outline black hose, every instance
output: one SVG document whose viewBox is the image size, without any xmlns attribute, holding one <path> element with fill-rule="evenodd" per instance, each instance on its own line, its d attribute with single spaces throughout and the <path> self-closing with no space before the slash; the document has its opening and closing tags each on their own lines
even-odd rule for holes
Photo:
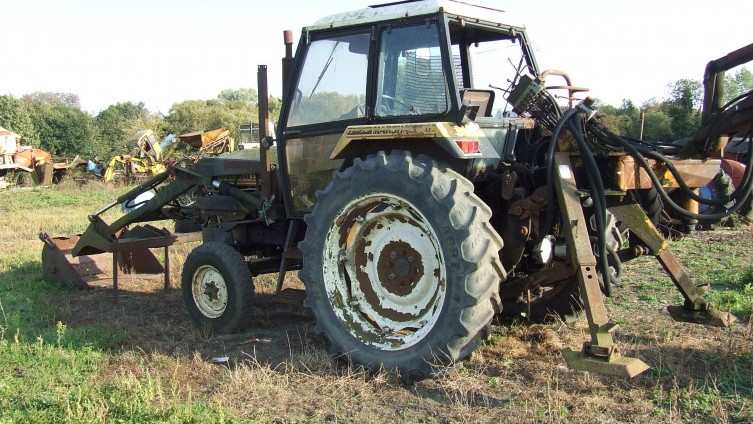
<svg viewBox="0 0 753 424">
<path fill-rule="evenodd" d="M 598 258 L 600 272 L 602 276 L 604 293 L 607 297 L 611 297 L 612 293 L 612 278 L 607 255 L 606 240 L 606 205 L 605 192 L 602 179 L 597 164 L 591 151 L 588 146 L 584 136 L 584 128 L 581 120 L 576 121 L 570 120 L 568 127 L 574 135 L 579 148 L 586 176 L 591 192 L 591 196 L 596 224 L 596 231 Z"/>
<path fill-rule="evenodd" d="M 753 90 L 740 94 L 740 95 L 727 102 L 725 105 L 720 108 L 718 113 L 720 113 L 724 111 L 737 102 L 746 97 L 753 96 Z"/>
<path fill-rule="evenodd" d="M 635 146 L 637 151 L 643 155 L 659 161 L 670 171 L 680 187 L 682 193 L 693 200 L 703 204 L 716 206 L 725 205 L 731 201 L 740 201 L 744 193 L 742 189 L 746 184 L 749 179 L 753 177 L 753 157 L 750 157 L 751 147 L 749 143 L 748 152 L 748 158 L 745 171 L 742 179 L 743 183 L 736 188 L 731 194 L 719 199 L 706 199 L 694 193 L 692 189 L 686 184 L 681 175 L 670 159 L 658 152 L 641 146 Z M 598 124 L 599 129 L 608 135 L 607 139 L 611 138 L 616 139 L 623 139 L 618 141 L 624 144 L 625 140 L 629 141 L 633 141 L 631 138 L 618 136 Z M 753 135 L 753 128 L 743 137 L 743 140 L 750 140 Z M 600 134 L 596 133 L 597 137 Z"/>
<path fill-rule="evenodd" d="M 543 240 L 545 236 L 551 232 L 554 220 L 554 206 L 556 201 L 554 188 L 554 155 L 556 148 L 559 135 L 567 121 L 577 114 L 577 109 L 574 108 L 567 111 L 564 115 L 558 122 L 554 129 L 550 139 L 546 158 L 547 162 L 546 166 L 547 178 L 547 208 L 545 222 L 540 232 L 540 239 Z"/>
<path fill-rule="evenodd" d="M 731 208 L 724 212 L 709 214 L 699 214 L 690 212 L 673 201 L 663 187 L 661 182 L 653 171 L 643 155 L 632 144 L 613 133 L 599 124 L 595 124 L 590 127 L 594 135 L 606 142 L 613 142 L 623 146 L 638 163 L 645 170 L 665 205 L 669 207 L 682 216 L 692 219 L 708 221 L 713 221 L 725 218 L 733 214 L 742 206 L 743 202 L 737 202 Z M 753 178 L 749 178 L 743 185 L 741 192 L 745 196 L 741 196 L 742 199 L 749 195 L 753 186 Z"/>
<path fill-rule="evenodd" d="M 739 199 L 742 193 L 742 189 L 753 173 L 753 160 L 749 159 L 742 179 L 743 183 L 737 187 L 731 194 L 715 199 L 706 199 L 695 193 L 693 191 L 682 178 L 681 174 L 670 160 L 660 153 L 638 148 L 637 150 L 642 154 L 650 158 L 655 159 L 663 163 L 674 177 L 678 184 L 682 194 L 699 203 L 714 206 L 725 205 L 731 201 Z"/>
<path fill-rule="evenodd" d="M 618 285 L 620 282 L 623 274 L 623 270 L 622 263 L 617 253 L 614 249 L 608 248 L 608 253 L 614 262 L 615 276 L 610 276 L 612 284 Z"/>
<path fill-rule="evenodd" d="M 746 170 L 743 184 L 735 190 L 735 196 L 724 200 L 723 205 L 734 199 L 736 204 L 727 211 L 713 214 L 695 214 L 678 205 L 672 200 L 671 200 L 648 163 L 641 153 L 641 149 L 636 148 L 620 137 L 598 124 L 591 127 L 592 132 L 599 137 L 599 130 L 603 131 L 600 137 L 606 137 L 624 146 L 628 151 L 646 171 L 656 188 L 665 203 L 679 214 L 692 219 L 712 221 L 722 219 L 729 216 L 739 210 L 742 205 L 741 199 L 745 199 L 753 187 L 753 180 L 750 176 L 753 169 L 753 161 L 749 160 L 749 164 Z M 675 178 L 681 183 L 687 186 L 669 160 L 665 158 L 668 168 L 675 169 Z M 746 136 L 747 139 L 753 131 L 753 129 Z M 692 192 L 688 187 L 688 191 Z"/>
</svg>

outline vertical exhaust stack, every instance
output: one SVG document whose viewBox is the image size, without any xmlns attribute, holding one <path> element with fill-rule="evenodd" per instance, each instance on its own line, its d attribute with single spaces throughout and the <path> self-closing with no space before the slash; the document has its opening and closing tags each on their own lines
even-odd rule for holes
<svg viewBox="0 0 753 424">
<path fill-rule="evenodd" d="M 270 144 L 269 131 L 271 123 L 269 116 L 269 102 L 267 65 L 259 65 L 257 71 L 257 81 L 259 121 L 260 161 L 261 168 L 265 171 L 261 179 L 261 190 L 263 196 L 269 198 L 272 194 L 272 186 L 271 169 L 269 157 Z M 283 98 L 287 90 L 288 81 L 292 66 L 293 60 L 292 50 L 293 40 L 292 30 L 284 30 L 285 56 L 282 60 L 282 84 Z"/>
<path fill-rule="evenodd" d="M 292 67 L 293 61 L 292 47 L 293 43 L 293 35 L 291 30 L 285 30 L 283 34 L 284 36 L 285 52 L 285 56 L 282 60 L 282 80 L 283 98 L 288 89 L 289 79 Z"/>
<path fill-rule="evenodd" d="M 267 77 L 267 65 L 259 65 L 257 71 L 258 106 L 259 120 L 260 161 L 261 168 L 263 173 L 261 177 L 261 190 L 264 197 L 268 198 L 272 195 L 271 174 L 271 168 L 268 156 L 270 144 L 268 131 L 270 122 L 269 117 L 269 101 Z"/>
</svg>

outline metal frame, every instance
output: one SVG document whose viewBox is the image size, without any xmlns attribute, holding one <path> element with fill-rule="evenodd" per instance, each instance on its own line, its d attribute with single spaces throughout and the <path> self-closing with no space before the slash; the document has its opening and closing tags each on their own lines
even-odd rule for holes
<svg viewBox="0 0 753 424">
<path fill-rule="evenodd" d="M 576 273 L 588 322 L 591 340 L 584 343 L 582 350 L 578 352 L 571 349 L 563 350 L 563 355 L 569 367 L 573 369 L 629 377 L 633 377 L 650 368 L 644 362 L 636 358 L 623 357 L 613 342 L 612 334 L 617 328 L 616 324 L 609 322 L 596 271 L 596 260 L 592 251 L 587 221 L 584 217 L 570 159 L 570 152 L 555 153 L 554 159 L 559 178 L 554 179 L 562 215 L 563 227 L 571 263 L 577 264 Z"/>
</svg>

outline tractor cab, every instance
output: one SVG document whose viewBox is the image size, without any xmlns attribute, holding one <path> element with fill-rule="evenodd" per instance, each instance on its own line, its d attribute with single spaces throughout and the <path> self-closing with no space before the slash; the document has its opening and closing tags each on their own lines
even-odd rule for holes
<svg viewBox="0 0 753 424">
<path fill-rule="evenodd" d="M 538 75 L 538 69 L 530 51 L 523 26 L 508 24 L 506 12 L 450 0 L 426 0 L 382 5 L 326 17 L 303 29 L 291 78 L 288 82 L 279 130 L 282 159 L 286 162 L 290 215 L 299 216 L 312 209 L 315 191 L 325 187 L 334 171 L 340 168 L 346 160 L 396 148 L 429 155 L 451 164 L 454 169 L 472 179 L 494 169 L 501 159 L 513 155 L 514 140 L 519 128 L 531 128 L 531 120 L 518 118 L 506 100 L 510 88 L 521 74 Z"/>
</svg>

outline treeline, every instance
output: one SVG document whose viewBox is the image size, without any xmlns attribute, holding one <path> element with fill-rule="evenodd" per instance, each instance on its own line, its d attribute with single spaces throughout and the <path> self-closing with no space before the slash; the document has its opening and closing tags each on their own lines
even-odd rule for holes
<svg viewBox="0 0 753 424">
<path fill-rule="evenodd" d="M 0 96 L 0 125 L 21 135 L 23 144 L 46 149 L 56 157 L 80 155 L 86 158 L 98 157 L 106 159 L 114 155 L 128 153 L 126 144 L 138 130 L 151 129 L 160 137 L 170 133 L 178 135 L 188 132 L 225 127 L 237 138 L 238 125 L 258 122 L 258 94 L 253 88 L 222 90 L 214 100 L 190 100 L 173 104 L 167 115 L 156 114 L 149 111 L 143 103 L 124 102 L 109 106 L 95 116 L 81 110 L 79 97 L 74 94 L 37 92 L 17 98 L 10 96 Z M 638 106 L 626 99 L 618 107 L 598 103 L 605 124 L 618 134 L 658 141 L 669 142 L 694 135 L 700 125 L 700 110 L 703 93 L 701 81 L 684 79 L 671 83 L 663 100 L 651 99 Z M 745 67 L 725 77 L 725 96 L 728 101 L 753 89 L 753 74 Z M 281 103 L 279 99 L 270 96 L 270 114 L 275 121 L 279 114 Z M 644 119 L 639 119 L 642 111 Z"/>
<path fill-rule="evenodd" d="M 663 100 L 651 99 L 638 106 L 629 100 L 623 100 L 619 107 L 601 104 L 598 108 L 603 115 L 603 122 L 613 131 L 620 135 L 632 136 L 638 138 L 642 133 L 643 139 L 665 142 L 670 142 L 695 135 L 700 126 L 701 118 L 701 104 L 703 100 L 703 87 L 700 81 L 685 79 L 681 79 L 669 85 L 667 95 Z M 753 73 L 746 68 L 740 68 L 738 71 L 725 75 L 724 92 L 725 101 L 733 100 L 743 94 L 753 90 Z M 640 117 L 642 112 L 644 117 L 642 123 Z"/>
<path fill-rule="evenodd" d="M 22 135 L 22 143 L 49 151 L 55 157 L 71 157 L 78 155 L 87 158 L 107 159 L 113 155 L 128 153 L 127 143 L 141 129 L 152 129 L 159 137 L 171 133 L 177 135 L 195 131 L 225 127 L 231 131 L 231 135 L 237 138 L 239 124 L 258 123 L 258 96 L 256 90 L 249 88 L 222 90 L 214 100 L 190 100 L 173 104 L 167 115 L 157 114 L 148 110 L 143 103 L 126 102 L 114 104 L 99 112 L 96 116 L 81 110 L 80 99 L 76 94 L 64 93 L 35 92 L 18 98 L 6 95 L 0 97 L 0 126 Z M 270 114 L 275 118 L 279 114 L 280 100 L 270 96 Z"/>
</svg>

